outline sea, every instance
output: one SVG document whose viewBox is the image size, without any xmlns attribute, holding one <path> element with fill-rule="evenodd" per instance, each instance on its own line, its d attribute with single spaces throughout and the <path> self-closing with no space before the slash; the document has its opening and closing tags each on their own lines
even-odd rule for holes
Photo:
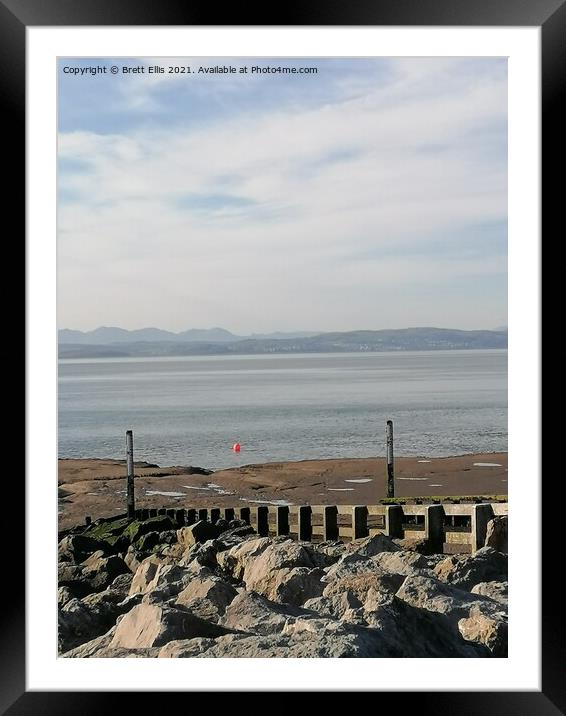
<svg viewBox="0 0 566 716">
<path fill-rule="evenodd" d="M 440 351 L 227 356 L 73 359 L 60 359 L 58 377 L 58 451 L 61 458 L 125 458 L 125 430 L 133 429 L 135 458 L 164 466 L 179 465 L 217 469 L 264 462 L 385 455 L 386 420 L 393 420 L 395 455 L 429 457 L 507 451 L 507 350 L 456 350 Z M 242 445 L 239 454 L 232 449 L 235 443 Z"/>
</svg>

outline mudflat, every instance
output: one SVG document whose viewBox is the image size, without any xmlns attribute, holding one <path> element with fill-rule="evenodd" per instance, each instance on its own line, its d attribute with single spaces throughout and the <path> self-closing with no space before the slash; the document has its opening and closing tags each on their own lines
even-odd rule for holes
<svg viewBox="0 0 566 716">
<path fill-rule="evenodd" d="M 136 507 L 174 507 L 178 508 L 238 506 L 244 502 L 263 504 L 373 504 L 386 496 L 386 466 L 384 457 L 332 459 L 254 464 L 216 471 L 208 475 L 199 473 L 197 468 L 183 466 L 163 467 L 146 463 L 135 463 L 135 487 Z M 507 495 L 507 453 L 487 453 L 437 458 L 427 457 L 399 457 L 395 459 L 395 494 L 400 497 L 429 496 Z M 109 459 L 59 459 L 58 475 L 59 528 L 64 529 L 83 522 L 87 514 L 94 518 L 110 516 L 126 511 L 126 461 Z"/>
</svg>

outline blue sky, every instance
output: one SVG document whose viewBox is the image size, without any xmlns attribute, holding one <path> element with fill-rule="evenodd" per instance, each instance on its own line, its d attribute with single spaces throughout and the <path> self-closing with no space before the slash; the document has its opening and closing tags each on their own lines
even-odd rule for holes
<svg viewBox="0 0 566 716">
<path fill-rule="evenodd" d="M 285 330 L 339 330 L 427 325 L 483 329 L 507 323 L 507 68 L 505 59 L 427 58 L 333 59 L 95 58 L 59 60 L 58 117 L 58 302 L 60 327 L 88 329 L 104 324 L 135 328 L 153 325 L 172 330 L 219 325 L 239 333 Z M 197 74 L 198 66 L 317 66 L 318 74 Z M 66 69 L 118 65 L 119 74 L 71 75 Z M 149 66 L 190 65 L 192 74 L 147 74 Z M 122 67 L 145 67 L 144 74 L 123 74 Z"/>
</svg>

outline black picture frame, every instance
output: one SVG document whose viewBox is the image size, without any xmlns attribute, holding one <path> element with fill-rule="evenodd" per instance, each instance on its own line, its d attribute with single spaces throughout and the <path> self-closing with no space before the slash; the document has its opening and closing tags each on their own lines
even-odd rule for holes
<svg viewBox="0 0 566 716">
<path fill-rule="evenodd" d="M 566 54 L 566 0 L 353 0 L 349 3 L 326 0 L 296 0 L 264 7 L 235 3 L 221 10 L 212 3 L 169 0 L 0 0 L 0 96 L 5 142 L 4 152 L 14 152 L 9 181 L 4 190 L 4 206 L 21 220 L 25 215 L 25 70 L 26 26 L 123 26 L 212 25 L 235 26 L 258 25 L 379 26 L 536 26 L 542 29 L 542 150 L 543 172 L 543 227 L 559 226 L 557 213 L 561 206 L 557 192 L 563 192 L 561 182 L 555 180 L 561 173 L 564 116 L 559 107 L 560 88 L 565 82 Z M 473 714 L 536 714 L 542 716 L 566 713 L 566 651 L 560 627 L 562 604 L 548 584 L 542 595 L 542 690 L 538 692 L 426 692 L 380 693 L 379 703 L 393 698 L 395 710 L 409 708 L 411 700 L 420 713 Z M 10 587 L 10 600 L 0 612 L 0 712 L 15 716 L 26 714 L 99 714 L 122 708 L 133 708 L 132 694 L 100 692 L 26 692 L 25 675 L 25 611 L 24 590 Z M 558 544 L 558 520 L 543 520 L 543 585 L 550 580 L 551 546 Z M 10 565 L 10 583 L 23 585 L 25 577 L 23 554 Z M 24 482 L 11 479 L 10 503 L 24 507 Z M 143 692 L 144 709 L 155 707 L 167 695 Z M 268 15 L 272 8 L 277 15 Z"/>
</svg>

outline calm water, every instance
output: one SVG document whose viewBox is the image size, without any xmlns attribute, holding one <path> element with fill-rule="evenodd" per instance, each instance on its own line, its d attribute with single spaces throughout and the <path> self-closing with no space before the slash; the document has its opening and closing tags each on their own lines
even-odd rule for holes
<svg viewBox="0 0 566 716">
<path fill-rule="evenodd" d="M 385 420 L 394 420 L 396 454 L 433 456 L 507 450 L 507 351 L 495 350 L 418 352 L 127 359 L 62 360 L 59 364 L 59 457 L 124 457 L 124 430 L 134 429 L 135 457 L 164 465 L 196 465 L 215 469 L 254 462 L 319 458 L 384 455 Z M 239 456 L 229 449 L 238 440 L 243 446 Z"/>
</svg>

